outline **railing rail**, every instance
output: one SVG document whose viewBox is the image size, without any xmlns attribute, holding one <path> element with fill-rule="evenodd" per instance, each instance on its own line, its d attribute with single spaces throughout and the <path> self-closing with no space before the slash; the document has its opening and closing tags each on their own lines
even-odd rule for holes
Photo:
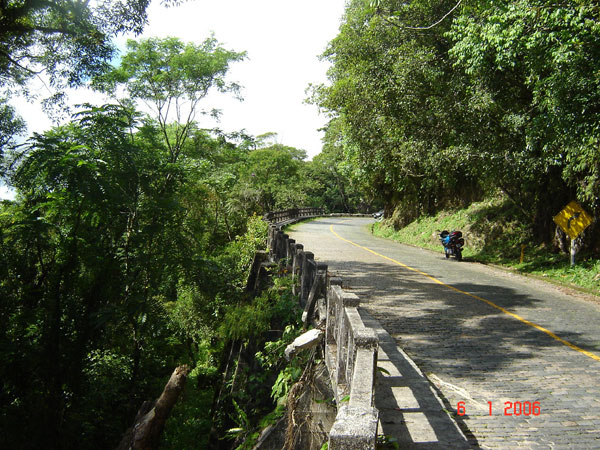
<svg viewBox="0 0 600 450">
<path fill-rule="evenodd" d="M 283 263 L 290 266 L 294 282 L 294 292 L 299 295 L 300 303 L 304 308 L 303 321 L 307 324 L 311 323 L 325 330 L 325 358 L 334 391 L 338 408 L 336 419 L 330 431 L 328 448 L 332 450 L 374 449 L 376 445 L 378 412 L 374 405 L 374 397 L 378 341 L 375 330 L 365 327 L 358 310 L 360 301 L 357 295 L 343 291 L 340 278 L 328 278 L 326 265 L 315 262 L 313 253 L 305 251 L 302 244 L 297 243 L 281 230 L 282 226 L 305 218 L 323 215 L 323 210 L 318 208 L 296 208 L 291 210 L 272 212 L 264 215 L 269 224 L 269 257 L 272 262 Z"/>
<path fill-rule="evenodd" d="M 324 210 L 321 208 L 294 208 L 286 210 L 270 212 L 264 215 L 265 220 L 273 224 L 279 224 L 283 222 L 291 222 L 299 219 L 319 216 L 324 214 Z"/>
</svg>

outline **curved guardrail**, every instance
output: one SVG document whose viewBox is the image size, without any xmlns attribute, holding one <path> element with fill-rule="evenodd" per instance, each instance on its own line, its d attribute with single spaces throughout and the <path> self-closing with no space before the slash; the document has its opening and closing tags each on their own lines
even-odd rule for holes
<svg viewBox="0 0 600 450">
<path fill-rule="evenodd" d="M 377 355 L 379 344 L 375 331 L 365 326 L 358 311 L 360 302 L 357 295 L 342 290 L 340 278 L 330 278 L 327 273 L 327 265 L 314 262 L 314 253 L 305 251 L 302 244 L 297 243 L 281 230 L 282 226 L 307 218 L 325 215 L 320 208 L 298 208 L 268 213 L 264 217 L 269 223 L 269 259 L 274 262 L 282 262 L 290 266 L 294 282 L 294 288 L 304 309 L 303 320 L 305 324 L 312 323 L 325 330 L 325 359 L 336 398 L 338 413 L 329 435 L 329 450 L 375 449 L 379 414 L 374 405 Z"/>
</svg>

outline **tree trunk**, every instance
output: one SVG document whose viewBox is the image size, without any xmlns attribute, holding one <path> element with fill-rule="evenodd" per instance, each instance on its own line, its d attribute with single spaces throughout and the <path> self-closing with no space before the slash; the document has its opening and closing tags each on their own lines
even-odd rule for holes
<svg viewBox="0 0 600 450">
<path fill-rule="evenodd" d="M 190 369 L 187 365 L 176 367 L 158 400 L 153 404 L 145 401 L 137 415 L 133 425 L 125 434 L 116 450 L 153 450 L 158 449 L 159 441 L 161 435 L 166 421 L 184 386 Z"/>
</svg>

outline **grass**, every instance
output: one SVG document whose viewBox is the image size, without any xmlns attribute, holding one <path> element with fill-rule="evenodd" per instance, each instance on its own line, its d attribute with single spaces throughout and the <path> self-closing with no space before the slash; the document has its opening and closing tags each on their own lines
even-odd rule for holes
<svg viewBox="0 0 600 450">
<path fill-rule="evenodd" d="M 442 248 L 438 234 L 443 230 L 460 230 L 464 232 L 465 244 L 463 257 L 468 260 L 497 265 L 525 274 L 539 277 L 557 284 L 574 287 L 595 295 L 600 295 L 600 260 L 589 252 L 583 252 L 578 255 L 576 267 L 571 267 L 569 255 L 555 252 L 550 246 L 533 244 L 533 237 L 524 222 L 518 215 L 510 203 L 502 199 L 496 199 L 488 201 L 475 203 L 467 208 L 453 211 L 445 211 L 430 217 L 422 217 L 400 230 L 394 230 L 392 226 L 384 221 L 374 224 L 372 228 L 373 234 L 400 242 L 441 252 Z"/>
</svg>

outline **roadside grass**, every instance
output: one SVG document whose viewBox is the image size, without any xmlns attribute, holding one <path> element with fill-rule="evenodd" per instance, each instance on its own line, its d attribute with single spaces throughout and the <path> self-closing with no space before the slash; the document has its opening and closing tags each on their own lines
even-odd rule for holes
<svg viewBox="0 0 600 450">
<path fill-rule="evenodd" d="M 445 211 L 430 217 L 422 217 L 400 230 L 394 230 L 392 226 L 385 221 L 375 223 L 371 228 L 373 234 L 407 244 L 442 252 L 439 235 L 442 230 L 462 230 L 465 240 L 464 259 L 489 264 L 495 264 L 520 273 L 537 277 L 562 285 L 579 288 L 589 293 L 600 295 L 600 259 L 593 257 L 591 253 L 583 251 L 577 255 L 576 267 L 570 267 L 569 255 L 555 252 L 547 246 L 533 244 L 533 239 L 524 222 L 509 202 L 501 198 L 472 204 L 468 208 L 452 211 Z"/>
</svg>

